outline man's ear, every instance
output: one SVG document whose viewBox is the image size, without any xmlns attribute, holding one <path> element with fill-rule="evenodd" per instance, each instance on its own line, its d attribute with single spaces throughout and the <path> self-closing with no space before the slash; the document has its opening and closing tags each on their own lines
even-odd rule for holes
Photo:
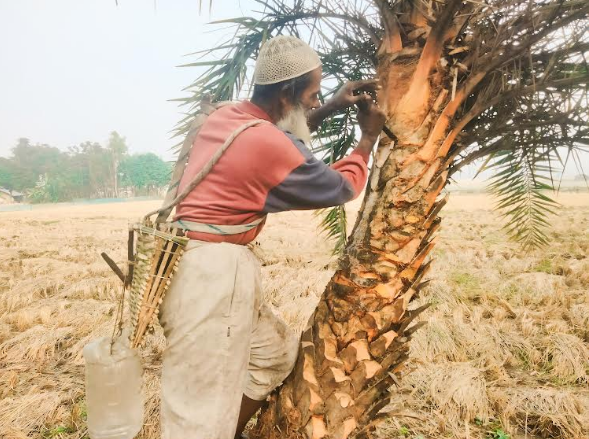
<svg viewBox="0 0 589 439">
<path fill-rule="evenodd" d="M 290 93 L 290 89 L 284 89 L 282 90 L 281 90 L 279 95 L 280 111 L 280 117 L 284 117 L 293 107 L 292 99 L 291 98 Z"/>
</svg>

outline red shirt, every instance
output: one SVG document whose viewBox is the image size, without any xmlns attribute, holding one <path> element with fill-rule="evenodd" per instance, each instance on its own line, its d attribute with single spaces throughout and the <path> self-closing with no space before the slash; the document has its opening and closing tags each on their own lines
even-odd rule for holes
<svg viewBox="0 0 589 439">
<path fill-rule="evenodd" d="M 211 171 L 195 189 L 177 206 L 174 220 L 184 220 L 219 225 L 234 225 L 250 223 L 270 213 L 290 210 L 315 209 L 340 205 L 357 197 L 361 192 L 366 182 L 368 157 L 356 149 L 347 157 L 329 166 L 316 158 L 301 140 L 271 124 L 261 124 L 247 129 L 238 135 Z M 209 116 L 196 137 L 179 189 L 180 192 L 210 159 L 214 153 L 237 128 L 249 121 L 256 119 L 270 120 L 269 116 L 259 107 L 250 102 L 246 101 L 218 109 Z M 262 230 L 264 222 L 253 229 L 239 235 L 218 235 L 188 231 L 187 237 L 204 241 L 246 244 L 252 241 Z"/>
</svg>

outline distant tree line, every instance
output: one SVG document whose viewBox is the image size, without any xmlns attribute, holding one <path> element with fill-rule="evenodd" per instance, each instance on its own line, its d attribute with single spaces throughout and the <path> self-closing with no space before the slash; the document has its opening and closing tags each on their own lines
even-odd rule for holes
<svg viewBox="0 0 589 439">
<path fill-rule="evenodd" d="M 23 193 L 29 202 L 53 202 L 66 201 L 78 198 L 102 198 L 144 195 L 157 195 L 168 183 L 172 166 L 153 153 L 148 153 L 129 155 L 125 139 L 116 132 L 111 132 L 107 146 L 94 142 L 86 142 L 69 148 L 65 151 L 55 147 L 43 144 L 33 144 L 26 138 L 19 139 L 9 158 L 0 158 L 0 188 Z"/>
</svg>

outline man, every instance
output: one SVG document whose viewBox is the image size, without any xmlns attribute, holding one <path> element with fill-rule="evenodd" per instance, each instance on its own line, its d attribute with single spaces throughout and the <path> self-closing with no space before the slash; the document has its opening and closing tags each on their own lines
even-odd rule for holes
<svg viewBox="0 0 589 439">
<path fill-rule="evenodd" d="M 318 97 L 322 73 L 319 57 L 306 43 L 294 37 L 280 36 L 268 41 L 261 49 L 255 66 L 253 99 L 220 108 L 210 115 L 198 134 L 179 189 L 183 189 L 210 159 L 216 150 L 243 124 L 258 119 L 269 122 L 251 127 L 239 134 L 203 181 L 178 205 L 175 219 L 185 227 L 187 236 L 191 238 L 161 310 L 161 321 L 168 343 L 163 359 L 162 380 L 162 431 L 164 439 L 229 439 L 240 435 L 247 422 L 274 388 L 284 380 L 293 368 L 298 351 L 298 340 L 286 325 L 260 301 L 260 268 L 257 260 L 246 246 L 261 232 L 266 214 L 285 210 L 322 208 L 342 204 L 357 197 L 366 183 L 369 155 L 382 129 L 385 116 L 368 94 L 354 94 L 357 89 L 373 91 L 377 88 L 376 81 L 348 83 L 331 100 L 321 107 Z M 324 118 L 353 104 L 360 107 L 358 119 L 362 135 L 357 147 L 349 156 L 329 166 L 316 159 L 305 145 L 310 139 L 310 126 L 315 129 Z"/>
</svg>

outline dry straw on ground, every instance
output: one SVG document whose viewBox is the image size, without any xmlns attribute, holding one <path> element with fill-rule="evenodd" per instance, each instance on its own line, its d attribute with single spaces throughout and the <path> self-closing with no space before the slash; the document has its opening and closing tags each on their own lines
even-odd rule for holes
<svg viewBox="0 0 589 439">
<path fill-rule="evenodd" d="M 376 433 L 382 438 L 493 438 L 501 430 L 509 432 L 512 438 L 589 439 L 589 194 L 565 195 L 563 207 L 554 221 L 550 247 L 525 255 L 505 239 L 497 216 L 489 211 L 489 201 L 482 195 L 454 195 L 444 213 L 440 243 L 436 249 L 432 283 L 414 305 L 432 304 L 422 318 L 430 323 L 413 336 L 410 361 L 399 385 L 392 388 L 394 402 L 384 410 L 394 417 L 385 417 Z M 127 224 L 155 206 L 153 201 L 92 206 L 69 206 L 0 214 L 0 438 L 85 438 L 82 347 L 90 340 L 111 332 L 120 282 L 98 256 L 104 250 L 120 263 L 124 262 Z M 310 212 L 295 212 L 272 216 L 255 249 L 262 262 L 266 300 L 293 328 L 302 329 L 336 264 L 329 254 L 329 244 L 317 236 L 316 221 Z M 159 328 L 148 337 L 143 353 L 145 367 L 146 423 L 140 438 L 158 439 L 159 373 L 165 342 Z"/>
</svg>

